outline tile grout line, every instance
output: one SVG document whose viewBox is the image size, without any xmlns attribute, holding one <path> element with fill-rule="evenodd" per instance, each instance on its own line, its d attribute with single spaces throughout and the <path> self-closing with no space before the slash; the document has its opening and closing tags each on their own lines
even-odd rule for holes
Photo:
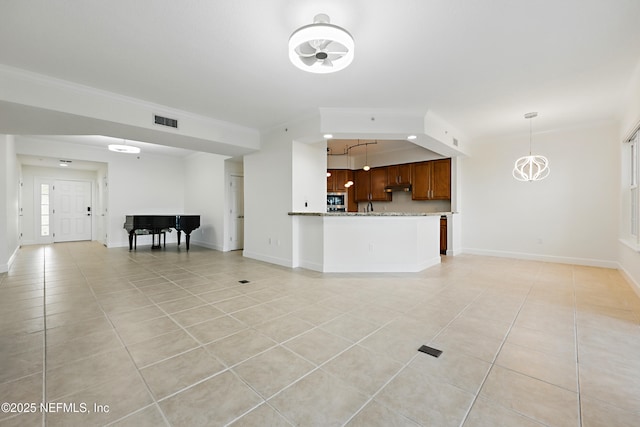
<svg viewBox="0 0 640 427">
<path fill-rule="evenodd" d="M 46 387 L 47 383 L 47 365 L 46 361 L 47 357 L 47 316 L 46 309 L 47 305 L 46 298 L 46 245 L 43 249 L 43 273 L 42 277 L 43 283 L 43 349 L 43 377 L 42 384 L 43 382 L 42 391 L 42 403 L 46 405 L 47 399 Z M 46 411 L 43 411 L 42 416 L 42 426 L 46 427 Z"/>
<path fill-rule="evenodd" d="M 490 366 L 475 394 L 473 399 L 460 423 L 462 427 L 467 420 L 473 408 L 476 403 L 485 384 L 495 365 L 495 363 L 506 342 L 511 331 L 515 324 L 517 319 L 521 312 L 533 288 L 534 279 L 525 297 L 522 301 L 503 339 L 490 364 Z M 540 267 L 536 274 L 536 278 L 540 273 Z M 531 417 L 525 416 L 527 418 Z"/>
<path fill-rule="evenodd" d="M 345 426 L 359 414 L 368 404 L 374 400 L 377 395 L 414 361 L 418 356 L 417 352 L 393 375 L 383 384 L 353 413 L 342 425 Z M 481 292 L 471 301 L 455 316 L 440 329 L 428 342 L 431 343 L 452 323 L 463 314 L 468 307 L 481 296 L 483 292 Z M 435 293 L 434 297 L 441 293 L 446 289 L 452 286 L 451 283 Z M 398 413 L 401 416 L 419 424 L 419 422 L 403 414 Z M 396 411 L 381 403 L 380 404 L 395 413 L 397 413 Z M 419 307 L 422 304 L 418 303 L 413 308 Z M 360 342 L 368 337 L 365 337 L 357 342 Z M 390 320 L 385 325 L 391 322 Z"/>
<path fill-rule="evenodd" d="M 166 417 L 150 388 L 137 366 L 129 350 L 112 321 L 112 320 L 104 310 L 103 306 L 100 303 L 84 272 L 79 268 L 81 274 L 84 279 L 86 284 L 103 314 L 111 326 L 114 333 L 115 333 L 123 348 L 125 350 L 139 377 L 142 381 L 147 391 L 153 402 L 152 404 L 145 406 L 123 416 L 119 419 L 123 419 L 149 406 L 155 405 L 167 426 L 171 426 L 171 424 Z M 111 424 L 119 420 L 115 420 L 107 424 Z M 139 264 L 136 260 L 131 260 L 135 263 Z"/>
<path fill-rule="evenodd" d="M 574 347 L 575 351 L 576 373 L 577 390 L 578 408 L 578 421 L 580 427 L 583 425 L 582 414 L 582 403 L 580 385 L 580 365 L 578 339 L 577 305 L 576 283 L 575 276 L 575 267 L 572 267 L 572 277 L 573 299 L 573 306 L 574 328 Z"/>
</svg>

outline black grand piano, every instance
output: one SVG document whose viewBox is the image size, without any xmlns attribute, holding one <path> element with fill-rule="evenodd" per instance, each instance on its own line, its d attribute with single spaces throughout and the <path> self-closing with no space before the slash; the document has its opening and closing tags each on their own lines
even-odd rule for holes
<svg viewBox="0 0 640 427">
<path fill-rule="evenodd" d="M 189 250 L 190 237 L 190 233 L 200 226 L 200 215 L 126 215 L 126 219 L 123 227 L 129 234 L 129 242 L 130 250 L 133 250 L 133 242 L 137 231 L 142 230 L 149 231 L 152 235 L 152 249 L 160 248 L 160 236 L 166 229 L 174 228 L 178 234 L 178 246 L 180 245 L 181 235 L 181 231 L 185 233 L 186 237 L 186 249 Z M 158 235 L 158 242 L 156 246 L 155 235 Z"/>
</svg>

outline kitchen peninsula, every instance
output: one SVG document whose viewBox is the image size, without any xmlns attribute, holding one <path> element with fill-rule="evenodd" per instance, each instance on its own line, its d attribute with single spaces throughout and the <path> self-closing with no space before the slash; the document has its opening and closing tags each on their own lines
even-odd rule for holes
<svg viewBox="0 0 640 427">
<path fill-rule="evenodd" d="M 440 263 L 440 217 L 452 212 L 408 213 L 380 212 L 329 212 L 325 213 L 305 212 L 290 212 L 294 222 L 294 265 L 320 272 L 417 272 Z"/>
</svg>

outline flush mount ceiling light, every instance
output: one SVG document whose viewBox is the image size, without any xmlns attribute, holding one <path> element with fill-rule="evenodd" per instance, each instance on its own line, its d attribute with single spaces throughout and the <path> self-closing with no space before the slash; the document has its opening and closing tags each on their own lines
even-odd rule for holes
<svg viewBox="0 0 640 427">
<path fill-rule="evenodd" d="M 123 144 L 109 144 L 108 147 L 109 150 L 114 152 L 130 154 L 136 154 L 141 152 L 140 148 L 129 145 L 126 145 L 126 140 L 123 140 Z"/>
<path fill-rule="evenodd" d="M 514 178 L 520 181 L 538 181 L 547 177 L 550 172 L 548 159 L 541 155 L 532 155 L 531 147 L 532 145 L 532 124 L 531 119 L 537 117 L 538 113 L 536 112 L 526 113 L 524 117 L 530 120 L 530 131 L 529 152 L 529 156 L 524 156 L 516 160 L 512 174 Z"/>
<path fill-rule="evenodd" d="M 331 24 L 329 16 L 325 14 L 319 14 L 314 17 L 314 23 L 302 27 L 296 30 L 291 36 L 288 43 L 290 60 L 297 67 L 305 71 L 315 73 L 330 73 L 345 69 L 354 59 L 354 41 L 352 36 L 341 27 Z"/>
</svg>

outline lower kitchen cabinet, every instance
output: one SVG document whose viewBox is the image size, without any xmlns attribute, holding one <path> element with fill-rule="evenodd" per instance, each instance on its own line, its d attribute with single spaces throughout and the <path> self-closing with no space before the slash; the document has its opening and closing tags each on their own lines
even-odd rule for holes
<svg viewBox="0 0 640 427">
<path fill-rule="evenodd" d="M 440 221 L 440 253 L 442 254 L 446 254 L 447 250 L 447 217 L 445 216 L 441 216 Z"/>
</svg>

